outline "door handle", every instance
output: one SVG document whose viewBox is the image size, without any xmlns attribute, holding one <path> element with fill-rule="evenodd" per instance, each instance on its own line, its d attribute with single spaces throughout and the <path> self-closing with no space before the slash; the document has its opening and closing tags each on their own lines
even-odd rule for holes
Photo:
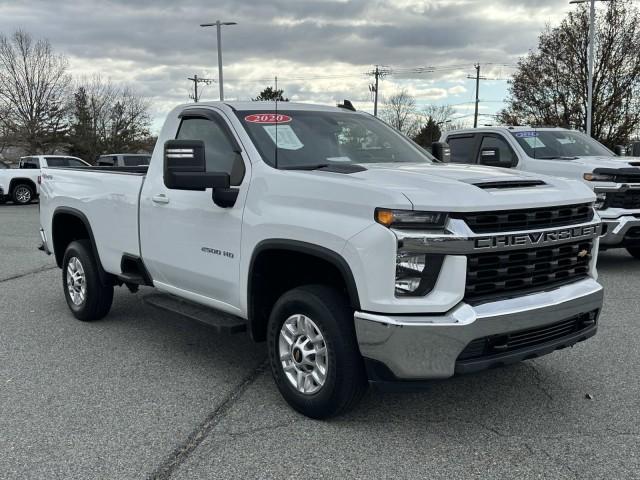
<svg viewBox="0 0 640 480">
<path fill-rule="evenodd" d="M 159 194 L 154 196 L 153 195 L 152 200 L 153 202 L 159 204 L 168 204 L 169 202 L 169 198 L 164 194 Z"/>
</svg>

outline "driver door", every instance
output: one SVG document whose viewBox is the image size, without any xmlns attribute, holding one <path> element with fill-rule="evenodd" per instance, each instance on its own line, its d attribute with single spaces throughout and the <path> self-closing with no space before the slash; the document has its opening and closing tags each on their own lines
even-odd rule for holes
<svg viewBox="0 0 640 480">
<path fill-rule="evenodd" d="M 180 116 L 175 138 L 179 140 L 199 140 L 205 143 L 206 172 L 225 172 L 230 175 L 231 185 L 239 189 L 237 200 L 233 206 L 226 208 L 219 207 L 212 201 L 212 188 L 201 191 L 178 190 L 166 188 L 162 170 L 164 158 L 154 158 L 141 198 L 140 230 L 143 259 L 157 287 L 230 312 L 237 312 L 239 304 L 239 275 L 242 216 L 249 182 L 246 167 L 250 166 L 245 153 L 240 153 L 239 143 L 226 119 L 217 111 L 207 108 L 186 109 Z"/>
</svg>

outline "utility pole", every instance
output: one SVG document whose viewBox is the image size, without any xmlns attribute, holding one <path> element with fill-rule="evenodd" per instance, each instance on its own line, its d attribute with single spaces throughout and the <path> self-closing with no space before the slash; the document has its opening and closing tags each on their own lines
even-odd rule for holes
<svg viewBox="0 0 640 480">
<path fill-rule="evenodd" d="M 236 22 L 222 22 L 219 20 L 213 23 L 201 24 L 200 27 L 207 27 L 216 26 L 217 32 L 217 40 L 218 62 L 218 73 L 219 91 L 220 101 L 224 101 L 223 80 L 222 55 L 221 38 L 221 26 L 226 25 L 236 25 Z"/>
<path fill-rule="evenodd" d="M 572 0 L 569 4 L 590 3 L 590 17 L 589 40 L 588 63 L 588 75 L 587 96 L 586 133 L 590 138 L 592 135 L 593 96 L 594 61 L 595 29 L 595 18 L 596 16 L 595 1 L 612 1 L 610 0 Z"/>
<path fill-rule="evenodd" d="M 480 71 L 481 67 L 479 62 L 474 67 L 476 71 L 475 77 L 471 76 L 467 76 L 468 79 L 475 79 L 476 83 L 475 96 L 475 103 L 474 124 L 474 128 L 477 128 L 478 123 L 479 109 L 479 94 L 480 80 L 487 80 L 487 77 L 480 77 Z"/>
<path fill-rule="evenodd" d="M 192 99 L 197 103 L 200 98 L 198 90 L 198 84 L 201 83 L 208 85 L 215 83 L 215 80 L 206 78 L 201 78 L 197 76 L 199 75 L 194 75 L 194 77 L 188 77 L 188 79 L 194 83 L 194 93 L 188 96 Z"/>
<path fill-rule="evenodd" d="M 379 80 L 383 78 L 390 73 L 390 70 L 385 68 L 380 68 L 380 65 L 376 65 L 374 70 L 367 74 L 375 77 L 375 83 L 369 86 L 369 91 L 373 94 L 374 98 L 374 116 L 377 117 L 378 105 Z"/>
</svg>

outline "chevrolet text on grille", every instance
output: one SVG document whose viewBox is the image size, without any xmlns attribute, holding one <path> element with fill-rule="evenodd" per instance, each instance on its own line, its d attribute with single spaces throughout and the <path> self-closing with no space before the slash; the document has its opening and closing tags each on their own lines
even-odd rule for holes
<svg viewBox="0 0 640 480">
<path fill-rule="evenodd" d="M 481 250 L 495 248 L 514 246 L 536 246 L 547 245 L 572 239 L 590 238 L 598 234 L 600 229 L 600 224 L 594 224 L 592 225 L 582 226 L 547 232 L 533 232 L 522 234 L 515 234 L 483 237 L 475 239 L 475 250 Z"/>
</svg>

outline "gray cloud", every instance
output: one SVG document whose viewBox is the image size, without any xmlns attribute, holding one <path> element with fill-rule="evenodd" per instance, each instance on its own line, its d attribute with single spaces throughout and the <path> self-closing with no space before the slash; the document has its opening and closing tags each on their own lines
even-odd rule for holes
<svg viewBox="0 0 640 480">
<path fill-rule="evenodd" d="M 308 79 L 287 82 L 288 94 L 302 99 L 325 101 L 346 96 L 366 99 L 367 79 L 359 74 L 377 63 L 400 67 L 471 64 L 477 62 L 512 63 L 536 44 L 536 39 L 546 22 L 555 22 L 568 7 L 565 0 L 357 0 L 353 1 L 263 0 L 223 0 L 209 1 L 129 0 L 56 2 L 49 0 L 0 1 L 0 32 L 7 34 L 18 28 L 49 39 L 57 50 L 69 56 L 74 70 L 89 74 L 96 72 L 129 83 L 153 99 L 160 111 L 172 102 L 185 100 L 189 86 L 185 78 L 194 73 L 215 75 L 215 29 L 200 29 L 199 23 L 220 19 L 238 21 L 238 26 L 225 28 L 223 40 L 227 78 L 270 78 L 277 74 L 282 78 L 307 75 Z M 229 93 L 244 98 L 257 94 L 261 86 L 255 80 L 228 86 Z M 313 79 L 324 75 L 338 75 L 342 72 L 354 77 L 328 85 Z M 433 75 L 421 79 L 423 89 L 434 81 L 447 82 L 444 78 Z M 351 92 L 352 85 L 363 91 Z M 207 87 L 213 95 L 215 87 Z"/>
</svg>

